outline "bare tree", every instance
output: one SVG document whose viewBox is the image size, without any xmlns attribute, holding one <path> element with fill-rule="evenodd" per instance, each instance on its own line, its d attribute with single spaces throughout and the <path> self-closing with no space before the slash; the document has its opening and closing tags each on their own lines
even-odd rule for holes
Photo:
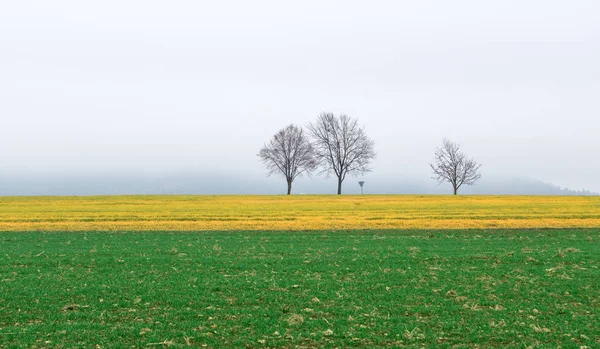
<svg viewBox="0 0 600 349">
<path fill-rule="evenodd" d="M 449 182 L 453 187 L 455 196 L 462 185 L 473 185 L 481 176 L 479 170 L 481 166 L 472 159 L 467 158 L 466 154 L 460 151 L 460 144 L 444 139 L 442 147 L 436 149 L 435 154 L 435 164 L 430 164 L 434 174 L 432 178 L 437 180 L 440 184 L 444 182 Z"/>
<path fill-rule="evenodd" d="M 360 127 L 357 120 L 345 115 L 337 117 L 330 113 L 321 113 L 314 124 L 309 124 L 308 128 L 314 139 L 317 159 L 324 167 L 324 172 L 328 173 L 333 172 L 336 176 L 338 180 L 338 187 L 337 194 L 341 195 L 342 184 L 348 174 L 355 175 L 363 174 L 372 170 L 369 166 L 371 162 L 376 156 L 374 149 L 374 142 L 365 134 L 364 127 Z"/>
<path fill-rule="evenodd" d="M 264 145 L 261 149 L 258 155 L 265 166 L 269 170 L 268 175 L 277 174 L 283 175 L 287 182 L 287 194 L 291 195 L 292 183 L 296 178 L 304 173 L 308 173 L 316 169 L 318 163 L 315 157 L 314 149 L 308 137 L 302 128 L 294 125 L 289 125 L 275 134 L 269 143 Z"/>
</svg>

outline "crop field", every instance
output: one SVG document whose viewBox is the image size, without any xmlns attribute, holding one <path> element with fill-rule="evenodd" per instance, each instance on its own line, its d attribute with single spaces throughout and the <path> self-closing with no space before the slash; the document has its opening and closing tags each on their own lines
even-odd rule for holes
<svg viewBox="0 0 600 349">
<path fill-rule="evenodd" d="M 99 196 L 95 197 L 16 197 L 0 198 L 0 231 L 136 231 L 267 230 L 391 229 L 554 228 L 600 228 L 600 197 L 481 196 L 293 196 Z"/>
<path fill-rule="evenodd" d="M 100 197 L 0 197 L 0 348 L 318 348 L 434 347 L 453 348 L 600 348 L 600 197 L 383 196 L 304 196 L 282 197 L 256 196 L 104 196 Z"/>
<path fill-rule="evenodd" d="M 119 233 L 103 232 L 75 233 L 3 233 L 0 238 L 0 338 L 1 347 L 97 347 L 198 347 L 301 348 L 324 347 L 433 347 L 596 348 L 600 346 L 599 308 L 600 304 L 600 229 L 505 231 L 501 230 L 304 232 Z"/>
</svg>

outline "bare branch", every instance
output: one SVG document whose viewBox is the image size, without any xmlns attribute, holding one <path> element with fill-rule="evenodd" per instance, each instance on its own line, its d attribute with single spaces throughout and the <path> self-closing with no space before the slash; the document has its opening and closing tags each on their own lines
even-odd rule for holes
<svg viewBox="0 0 600 349">
<path fill-rule="evenodd" d="M 372 171 L 369 166 L 371 162 L 376 156 L 374 149 L 374 143 L 366 134 L 364 127 L 360 127 L 357 120 L 345 115 L 337 117 L 331 113 L 321 113 L 316 122 L 308 125 L 308 129 L 314 140 L 316 157 L 322 167 L 325 173 L 334 173 L 338 179 L 338 194 L 341 194 L 341 187 L 343 182 L 348 174 L 355 175 L 363 174 Z"/>
<path fill-rule="evenodd" d="M 434 160 L 435 164 L 429 164 L 434 174 L 432 178 L 437 180 L 439 183 L 448 182 L 453 186 L 455 196 L 462 185 L 473 185 L 481 176 L 479 170 L 481 166 L 472 159 L 468 159 L 466 155 L 460 151 L 460 144 L 444 139 L 442 147 L 436 149 L 434 156 Z"/>
<path fill-rule="evenodd" d="M 318 164 L 313 146 L 302 128 L 294 125 L 290 125 L 275 134 L 269 143 L 264 145 L 261 149 L 258 155 L 268 171 L 268 175 L 279 174 L 283 176 L 286 180 L 288 185 L 288 195 L 291 194 L 291 189 L 293 181 L 304 173 L 309 173 L 317 168 Z"/>
</svg>

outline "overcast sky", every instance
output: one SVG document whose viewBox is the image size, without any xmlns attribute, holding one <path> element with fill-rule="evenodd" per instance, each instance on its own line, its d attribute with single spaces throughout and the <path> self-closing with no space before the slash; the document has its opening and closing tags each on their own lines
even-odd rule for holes
<svg viewBox="0 0 600 349">
<path fill-rule="evenodd" d="M 290 123 L 305 125 L 323 111 L 345 113 L 360 120 L 375 143 L 379 156 L 372 166 L 379 177 L 430 176 L 428 164 L 444 136 L 461 143 L 466 152 L 483 164 L 483 176 L 527 176 L 563 186 L 600 191 L 600 2 L 592 0 L 488 1 L 310 1 L 187 1 L 117 0 L 89 1 L 72 0 L 35 1 L 1 1 L 0 7 L 0 172 L 17 175 L 169 173 L 183 171 L 259 176 L 265 173 L 255 153 L 279 129 Z"/>
</svg>

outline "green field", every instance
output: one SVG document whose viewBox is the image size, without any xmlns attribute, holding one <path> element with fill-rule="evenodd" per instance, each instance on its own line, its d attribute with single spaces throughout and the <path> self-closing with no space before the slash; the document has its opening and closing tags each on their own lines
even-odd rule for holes
<svg viewBox="0 0 600 349">
<path fill-rule="evenodd" d="M 29 233 L 7 232 L 0 235 L 0 347 L 104 348 L 123 347 L 249 347 L 307 348 L 316 347 L 431 347 L 600 348 L 600 229 L 572 229 L 568 230 L 436 230 L 276 232 L 215 232 L 195 233 L 175 232 L 111 233 L 107 232 Z"/>
</svg>

